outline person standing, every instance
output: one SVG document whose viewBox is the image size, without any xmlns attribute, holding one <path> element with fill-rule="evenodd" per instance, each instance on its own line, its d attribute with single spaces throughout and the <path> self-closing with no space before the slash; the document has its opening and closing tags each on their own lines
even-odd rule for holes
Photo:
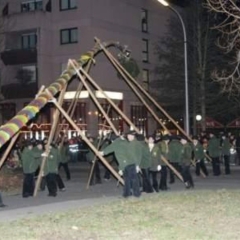
<svg viewBox="0 0 240 240">
<path fill-rule="evenodd" d="M 222 137 L 222 146 L 221 144 L 222 148 L 222 152 L 225 168 L 225 173 L 226 175 L 230 174 L 230 152 L 231 144 L 229 138 L 227 138 L 224 134 Z"/>
<path fill-rule="evenodd" d="M 60 170 L 62 166 L 64 170 L 66 175 L 66 179 L 69 180 L 71 179 L 71 177 L 68 165 L 69 159 L 70 158 L 68 149 L 68 145 L 67 141 L 64 141 L 62 146 L 58 145 L 59 155 L 59 164 L 58 169 Z"/>
<path fill-rule="evenodd" d="M 159 143 L 161 158 L 160 162 L 161 168 L 161 172 L 160 170 L 161 175 L 159 189 L 163 191 L 166 191 L 168 189 L 167 184 L 167 166 L 165 162 L 163 161 L 163 157 L 167 160 L 168 160 L 169 148 L 168 146 L 170 138 L 169 135 L 165 135 L 162 137 L 162 141 Z"/>
<path fill-rule="evenodd" d="M 60 176 L 58 176 L 58 168 L 59 160 L 58 162 L 59 156 L 58 150 L 52 143 L 49 148 L 49 153 L 45 152 L 41 155 L 45 157 L 46 157 L 46 162 L 44 168 L 44 175 L 46 180 L 46 184 L 49 192 L 48 196 L 55 197 L 57 196 L 57 188 L 58 180 Z M 63 186 L 59 186 L 60 190 L 63 189 L 65 189 L 63 184 L 62 184 Z"/>
<path fill-rule="evenodd" d="M 159 144 L 155 144 L 155 140 L 154 137 L 150 136 L 149 138 L 148 136 L 148 146 L 151 158 L 150 159 L 150 175 L 152 178 L 152 186 L 155 191 L 155 192 L 159 192 L 158 175 L 161 169 L 160 161 L 161 157 L 160 149 L 158 145 Z"/>
<path fill-rule="evenodd" d="M 0 194 L 0 208 L 1 208 L 8 206 L 4 204 L 2 198 L 1 191 Z"/>
<path fill-rule="evenodd" d="M 214 176 L 219 176 L 221 174 L 220 163 L 220 140 L 212 133 L 209 134 L 210 139 L 209 140 L 207 149 L 210 157 L 211 157 L 212 161 L 212 165 L 213 173 Z"/>
<path fill-rule="evenodd" d="M 181 165 L 183 179 L 186 187 L 187 189 L 190 188 L 194 188 L 194 184 L 192 176 L 190 171 L 190 167 L 192 158 L 192 148 L 190 144 L 185 137 L 182 136 L 180 141 L 182 145 Z"/>
<path fill-rule="evenodd" d="M 26 143 L 26 147 L 23 150 L 20 157 L 21 159 L 23 170 L 24 176 L 22 193 L 22 197 L 26 198 L 30 196 L 33 196 L 35 185 L 35 178 L 34 180 L 35 173 L 38 167 L 39 167 L 39 161 L 41 156 L 41 152 L 39 152 L 33 149 L 33 142 L 30 141 Z"/>
<path fill-rule="evenodd" d="M 142 144 L 142 158 L 140 163 L 142 182 L 142 192 L 151 193 L 153 192 L 153 189 L 150 180 L 150 164 L 151 156 L 147 143 L 145 142 L 145 138 L 142 134 L 138 134 L 136 137 L 138 141 Z"/>
<path fill-rule="evenodd" d="M 205 175 L 208 176 L 208 172 L 204 161 L 205 156 L 204 149 L 197 136 L 193 136 L 192 141 L 193 139 L 193 149 L 194 157 L 196 164 L 196 175 L 199 176 L 200 176 L 200 171 L 202 170 Z"/>
<path fill-rule="evenodd" d="M 127 133 L 127 135 L 128 140 L 127 140 L 122 136 L 121 136 L 117 138 L 99 154 L 103 155 L 107 155 L 114 152 L 114 153 L 119 164 L 119 176 L 123 176 L 125 184 L 124 183 L 123 190 L 123 197 L 125 198 L 129 197 L 133 195 L 136 197 L 140 197 L 141 194 L 140 189 L 139 182 L 138 173 L 140 170 L 139 163 L 140 165 L 141 155 L 139 157 L 139 154 L 141 154 L 141 149 L 139 152 L 139 144 L 141 143 L 136 143 L 135 134 L 137 134 L 133 131 L 131 131 Z"/>
<path fill-rule="evenodd" d="M 172 165 L 177 171 L 181 172 L 180 166 L 179 164 L 181 160 L 182 146 L 182 145 L 179 140 L 179 137 L 177 136 L 172 136 L 169 144 L 169 148 L 168 159 Z M 172 170 L 170 170 L 170 181 L 169 183 L 171 184 L 175 182 L 175 178 L 174 174 Z"/>
</svg>

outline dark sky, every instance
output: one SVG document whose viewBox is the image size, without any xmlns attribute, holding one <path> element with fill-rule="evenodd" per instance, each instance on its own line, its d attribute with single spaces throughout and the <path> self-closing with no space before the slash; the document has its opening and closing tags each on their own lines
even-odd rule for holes
<svg viewBox="0 0 240 240">
<path fill-rule="evenodd" d="M 168 0 L 169 3 L 182 7 L 186 7 L 191 0 Z"/>
</svg>

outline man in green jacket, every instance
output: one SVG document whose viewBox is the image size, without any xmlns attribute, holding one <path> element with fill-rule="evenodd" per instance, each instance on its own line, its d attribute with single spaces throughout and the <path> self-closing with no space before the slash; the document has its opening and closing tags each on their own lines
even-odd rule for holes
<svg viewBox="0 0 240 240">
<path fill-rule="evenodd" d="M 160 163 L 161 167 L 161 172 L 160 170 L 161 175 L 159 189 L 163 191 L 166 191 L 168 189 L 167 184 L 167 167 L 166 163 L 162 160 L 163 156 L 167 161 L 168 159 L 169 151 L 169 147 L 168 145 L 170 140 L 170 136 L 168 135 L 164 135 L 162 138 L 160 143 L 159 144 L 160 151 L 161 157 Z"/>
<path fill-rule="evenodd" d="M 151 193 L 153 192 L 153 189 L 150 180 L 150 167 L 151 161 L 150 163 L 151 157 L 151 156 L 147 143 L 145 142 L 145 138 L 142 134 L 138 134 L 137 133 L 136 138 L 142 145 L 142 156 L 140 164 L 142 181 L 142 192 Z"/>
<path fill-rule="evenodd" d="M 58 184 L 61 191 L 65 190 L 65 188 L 60 176 L 59 176 L 58 172 L 59 158 L 59 152 L 55 145 L 53 144 L 51 144 L 49 148 L 50 152 L 49 153 L 45 152 L 41 155 L 47 157 L 46 160 L 44 168 L 44 175 L 46 179 L 46 182 L 49 193 L 48 196 L 53 197 L 57 196 L 57 184 Z"/>
<path fill-rule="evenodd" d="M 200 170 L 202 170 L 205 175 L 208 176 L 208 172 L 205 164 L 204 161 L 205 156 L 204 149 L 197 136 L 193 136 L 193 149 L 194 157 L 196 164 L 196 175 L 199 176 L 200 174 Z"/>
<path fill-rule="evenodd" d="M 37 151 L 33 148 L 33 142 L 29 141 L 30 142 L 27 142 L 25 147 L 20 155 L 21 160 L 23 169 L 24 176 L 22 193 L 22 197 L 27 198 L 25 197 L 33 196 L 34 189 L 35 187 L 35 183 L 34 176 L 37 169 L 39 165 L 39 160 L 41 156 L 41 152 Z"/>
<path fill-rule="evenodd" d="M 219 139 L 212 133 L 209 134 L 210 139 L 209 140 L 207 149 L 210 157 L 211 157 L 212 161 L 212 165 L 213 173 L 214 176 L 219 176 L 221 174 L 220 163 L 220 139 Z"/>
<path fill-rule="evenodd" d="M 115 140 L 101 152 L 99 152 L 103 155 L 107 155 L 113 152 L 115 152 L 114 153 L 119 164 L 119 175 L 123 176 L 125 184 L 124 183 L 123 192 L 123 197 L 127 198 L 133 194 L 135 197 L 139 197 L 141 194 L 140 192 L 139 179 L 137 174 L 140 170 L 139 164 L 140 164 L 142 152 L 141 149 L 141 144 L 135 139 L 135 135 L 136 133 L 132 131 L 131 131 L 127 133 L 127 141 L 123 136 L 119 137 Z"/>
<path fill-rule="evenodd" d="M 230 154 L 231 144 L 229 140 L 230 139 L 225 136 L 227 135 L 223 135 L 222 138 L 222 143 L 221 145 L 222 149 L 222 153 L 224 160 L 225 169 L 225 173 L 226 175 L 230 174 Z"/>
<path fill-rule="evenodd" d="M 182 146 L 182 145 L 179 140 L 179 137 L 177 136 L 171 136 L 171 140 L 169 144 L 169 148 L 168 159 L 169 161 L 172 165 L 177 171 L 181 172 L 180 166 L 179 164 L 181 160 Z M 170 181 L 169 183 L 171 184 L 175 182 L 175 179 L 174 174 L 172 170 L 170 170 Z"/>
<path fill-rule="evenodd" d="M 66 175 L 66 179 L 69 180 L 71 179 L 71 177 L 69 169 L 68 164 L 70 157 L 68 148 L 68 144 L 67 140 L 64 140 L 64 141 L 62 146 L 58 145 L 59 155 L 59 164 L 58 169 L 60 170 L 62 166 L 64 170 Z"/>
<path fill-rule="evenodd" d="M 193 188 L 194 186 L 194 185 L 191 173 L 190 168 L 192 157 L 192 147 L 185 136 L 182 136 L 180 141 L 183 147 L 182 149 L 181 160 L 181 164 L 182 174 L 185 185 L 187 189 L 189 188 Z"/>
</svg>

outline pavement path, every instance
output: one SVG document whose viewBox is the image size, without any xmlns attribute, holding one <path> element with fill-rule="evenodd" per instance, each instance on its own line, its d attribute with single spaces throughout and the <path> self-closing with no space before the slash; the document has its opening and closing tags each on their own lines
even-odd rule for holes
<svg viewBox="0 0 240 240">
<path fill-rule="evenodd" d="M 72 209 L 82 207 L 86 207 L 98 204 L 104 204 L 119 199 L 122 192 L 122 187 L 117 185 L 117 181 L 113 178 L 107 182 L 103 180 L 102 184 L 98 184 L 86 189 L 89 168 L 88 164 L 80 162 L 81 163 L 71 164 L 70 167 L 72 175 L 72 181 L 65 181 L 66 188 L 66 192 L 59 192 L 57 197 L 47 197 L 48 191 L 39 192 L 37 198 L 22 198 L 21 194 L 19 193 L 12 195 L 3 195 L 4 203 L 8 205 L 8 207 L 0 209 L 0 222 L 5 221 L 9 221 L 36 216 L 36 215 L 62 211 L 66 211 Z M 218 177 L 212 176 L 211 172 L 208 178 L 197 177 L 193 174 L 195 185 L 194 191 L 203 190 L 214 190 L 212 191 L 223 189 L 240 189 L 240 166 L 232 166 L 232 175 L 222 175 Z M 186 191 L 183 183 L 176 179 L 176 183 L 169 185 L 169 191 Z M 62 171 L 61 173 L 64 181 L 64 174 Z"/>
</svg>

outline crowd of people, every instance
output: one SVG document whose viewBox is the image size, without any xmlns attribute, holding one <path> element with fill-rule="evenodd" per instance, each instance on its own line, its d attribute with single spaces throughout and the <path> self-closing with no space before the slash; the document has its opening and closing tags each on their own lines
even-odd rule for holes
<svg viewBox="0 0 240 240">
<path fill-rule="evenodd" d="M 180 173 L 187 189 L 194 188 L 194 184 L 190 169 L 191 164 L 195 166 L 195 172 L 198 177 L 201 172 L 208 177 L 208 170 L 205 163 L 209 161 L 212 165 L 212 171 L 214 176 L 218 176 L 222 173 L 221 164 L 223 164 L 225 174 L 231 174 L 230 163 L 230 155 L 233 149 L 240 155 L 240 136 L 236 138 L 233 135 L 221 133 L 218 137 L 211 133 L 207 134 L 204 132 L 197 136 L 192 136 L 190 141 L 185 136 L 165 135 L 161 136 L 153 135 L 146 137 L 133 131 L 131 131 L 123 135 L 110 134 L 105 137 L 99 138 L 89 137 L 89 141 L 93 144 L 98 151 L 100 155 L 104 156 L 111 165 L 115 161 L 118 168 L 118 172 L 123 178 L 125 183 L 123 189 L 123 197 L 127 197 L 132 196 L 139 197 L 142 192 L 149 193 L 169 190 L 168 183 L 172 185 L 175 181 L 175 174 L 169 167 L 169 163 Z M 42 172 L 40 189 L 43 191 L 47 186 L 48 192 L 48 196 L 56 197 L 58 189 L 65 192 L 65 185 L 59 173 L 59 169 L 63 167 L 66 174 L 66 180 L 70 180 L 71 176 L 68 165 L 68 161 L 76 159 L 71 156 L 73 152 L 71 149 L 75 146 L 76 142 L 65 140 L 56 144 L 51 143 L 49 149 L 46 149 L 47 139 L 42 141 L 32 140 L 25 141 L 24 145 L 13 149 L 12 156 L 18 158 L 23 171 L 24 179 L 23 177 L 22 197 L 26 198 L 33 196 L 35 187 L 35 181 L 40 172 L 41 164 L 44 158 L 46 162 Z M 94 173 L 90 184 L 102 183 L 101 179 L 100 168 L 101 161 L 96 161 L 98 158 L 91 149 L 81 139 L 80 144 L 84 146 L 85 155 L 79 155 L 85 160 L 94 165 Z M 105 168 L 104 180 L 108 181 L 111 175 L 109 169 Z M 0 194 L 0 207 L 5 207 Z M 169 182 L 166 180 L 169 172 Z"/>
</svg>

